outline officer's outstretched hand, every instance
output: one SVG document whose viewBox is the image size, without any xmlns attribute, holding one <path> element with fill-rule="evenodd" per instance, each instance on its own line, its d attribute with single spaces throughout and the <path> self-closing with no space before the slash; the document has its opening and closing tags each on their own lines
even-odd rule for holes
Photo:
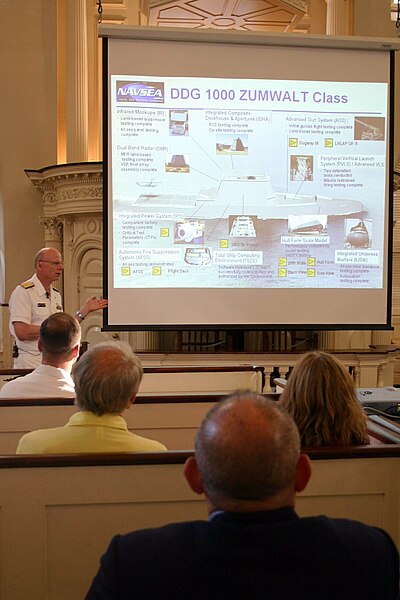
<svg viewBox="0 0 400 600">
<path fill-rule="evenodd" d="M 98 298 L 95 296 L 91 296 L 93 297 L 88 298 L 85 303 L 79 311 L 84 319 L 89 313 L 106 308 L 108 305 L 108 299 Z"/>
</svg>

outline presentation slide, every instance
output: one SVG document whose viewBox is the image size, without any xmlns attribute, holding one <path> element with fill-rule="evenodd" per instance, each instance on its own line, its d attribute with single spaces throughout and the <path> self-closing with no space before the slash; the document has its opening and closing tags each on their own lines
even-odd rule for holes
<svg viewBox="0 0 400 600">
<path fill-rule="evenodd" d="M 273 288 L 383 289 L 384 260 L 388 117 L 388 84 L 383 82 L 310 81 L 227 78 L 169 77 L 119 74 L 111 76 L 110 85 L 113 260 L 113 287 L 122 289 Z"/>
<path fill-rule="evenodd" d="M 314 36 L 171 30 L 164 28 L 140 28 L 119 32 L 105 28 L 109 36 L 104 41 L 104 170 L 105 292 L 109 300 L 106 329 L 184 329 L 203 328 L 286 329 L 390 329 L 391 309 L 392 178 L 394 53 L 382 42 L 358 38 L 345 40 Z"/>
</svg>

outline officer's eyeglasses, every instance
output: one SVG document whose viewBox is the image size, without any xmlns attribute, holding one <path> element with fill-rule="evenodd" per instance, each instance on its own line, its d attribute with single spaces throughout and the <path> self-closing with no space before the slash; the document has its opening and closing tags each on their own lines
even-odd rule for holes
<svg viewBox="0 0 400 600">
<path fill-rule="evenodd" d="M 64 266 L 64 262 L 62 261 L 55 261 L 41 260 L 38 262 L 43 262 L 51 264 L 57 266 Z"/>
</svg>

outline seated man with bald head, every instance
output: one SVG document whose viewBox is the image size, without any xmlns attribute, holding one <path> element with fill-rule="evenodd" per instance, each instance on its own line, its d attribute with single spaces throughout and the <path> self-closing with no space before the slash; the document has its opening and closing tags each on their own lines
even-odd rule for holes
<svg viewBox="0 0 400 600">
<path fill-rule="evenodd" d="M 173 600 L 246 600 L 395 600 L 399 590 L 399 557 L 393 542 L 384 531 L 354 521 L 328 518 L 323 516 L 299 518 L 294 509 L 296 493 L 306 488 L 311 472 L 309 457 L 300 453 L 299 434 L 294 423 L 278 404 L 249 392 L 234 395 L 219 403 L 208 413 L 198 431 L 195 443 L 195 456 L 188 459 L 184 469 L 185 476 L 194 493 L 205 495 L 209 516 L 208 521 L 182 522 L 115 536 L 102 560 L 100 567 L 85 600 L 127 600 L 135 598 Z"/>
<path fill-rule="evenodd" d="M 139 359 L 127 344 L 116 342 L 105 342 L 97 345 L 83 354 L 73 368 L 72 374 L 75 385 L 76 401 L 79 411 L 70 418 L 68 423 L 63 427 L 33 431 L 21 437 L 16 454 L 47 454 L 101 452 L 142 452 L 163 451 L 167 448 L 159 442 L 145 438 L 128 431 L 127 424 L 121 414 L 134 403 L 143 374 L 143 370 Z"/>
<path fill-rule="evenodd" d="M 63 312 L 57 312 L 45 319 L 40 327 L 38 346 L 42 358 L 41 365 L 25 376 L 16 378 L 4 384 L 0 390 L 0 398 L 28 398 L 75 397 L 75 389 L 71 374 L 71 370 L 79 355 L 81 331 L 78 321 L 72 316 Z"/>
</svg>

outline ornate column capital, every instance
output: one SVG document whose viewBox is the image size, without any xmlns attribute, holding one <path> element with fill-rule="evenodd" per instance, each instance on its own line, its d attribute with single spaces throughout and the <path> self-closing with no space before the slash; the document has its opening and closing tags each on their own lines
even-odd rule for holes
<svg viewBox="0 0 400 600">
<path fill-rule="evenodd" d="M 41 217 L 40 222 L 44 228 L 44 239 L 47 246 L 49 242 L 53 246 L 55 242 L 62 244 L 63 236 L 63 222 L 56 215 L 51 217 Z"/>
</svg>

